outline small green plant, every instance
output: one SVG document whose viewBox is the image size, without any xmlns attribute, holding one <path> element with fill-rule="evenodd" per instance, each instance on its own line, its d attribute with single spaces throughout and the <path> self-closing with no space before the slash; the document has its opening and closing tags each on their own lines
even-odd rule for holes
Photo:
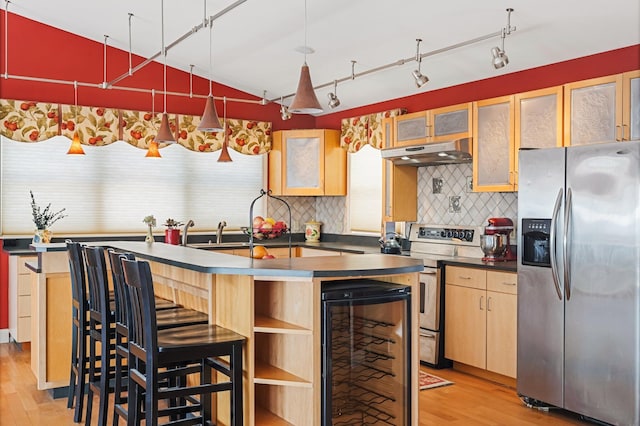
<svg viewBox="0 0 640 426">
<path fill-rule="evenodd" d="M 31 203 L 32 213 L 33 217 L 33 221 L 37 229 L 42 230 L 50 228 L 54 223 L 68 215 L 62 214 L 66 209 L 64 208 L 56 212 L 51 211 L 51 202 L 46 206 L 44 210 L 41 210 L 40 206 L 37 205 L 33 192 L 30 189 Z"/>
<path fill-rule="evenodd" d="M 183 223 L 170 218 L 169 218 L 165 221 L 164 226 L 165 226 L 169 229 L 173 229 L 179 227 L 183 225 Z"/>
</svg>

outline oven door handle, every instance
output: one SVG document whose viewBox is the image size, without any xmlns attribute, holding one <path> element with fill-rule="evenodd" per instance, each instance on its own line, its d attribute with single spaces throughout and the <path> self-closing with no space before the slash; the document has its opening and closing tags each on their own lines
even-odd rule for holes
<svg viewBox="0 0 640 426">
<path fill-rule="evenodd" d="M 550 252 L 550 259 L 552 275 L 555 286 L 559 299 L 563 300 L 562 290 L 561 290 L 557 259 L 556 254 L 557 226 L 557 221 L 559 216 L 563 193 L 563 188 L 559 189 L 552 215 L 550 227 L 550 240 L 549 238 L 550 246 L 549 248 Z"/>
<path fill-rule="evenodd" d="M 421 281 L 420 284 L 420 313 L 425 313 L 425 308 L 426 288 L 426 283 Z"/>
</svg>

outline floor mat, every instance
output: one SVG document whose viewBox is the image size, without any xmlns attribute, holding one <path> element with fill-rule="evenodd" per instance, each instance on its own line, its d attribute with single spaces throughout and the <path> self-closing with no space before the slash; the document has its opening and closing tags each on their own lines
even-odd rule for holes
<svg viewBox="0 0 640 426">
<path fill-rule="evenodd" d="M 436 388 L 437 387 L 449 385 L 453 384 L 453 382 L 448 381 L 439 377 L 432 375 L 423 371 L 420 371 L 419 381 L 420 385 L 420 390 Z"/>
</svg>

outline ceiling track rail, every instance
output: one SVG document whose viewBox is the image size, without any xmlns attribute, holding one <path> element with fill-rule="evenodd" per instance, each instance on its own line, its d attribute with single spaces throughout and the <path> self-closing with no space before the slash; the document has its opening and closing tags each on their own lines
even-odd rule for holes
<svg viewBox="0 0 640 426">
<path fill-rule="evenodd" d="M 78 86 L 102 89 L 102 84 L 90 83 L 84 82 L 35 77 L 16 75 L 4 74 L 3 77 L 7 79 L 11 79 L 34 82 L 60 84 L 74 86 L 75 83 Z M 165 94 L 162 90 L 138 88 L 123 86 L 111 86 L 109 89 L 141 93 L 158 94 Z M 214 96 L 214 100 L 224 100 L 241 103 L 264 105 L 263 100 L 256 100 L 226 97 L 222 96 Z M 182 97 L 207 99 L 208 95 L 202 95 L 187 93 L 167 91 L 167 95 Z"/>
<path fill-rule="evenodd" d="M 212 25 L 214 21 L 237 7 L 248 0 L 238 0 L 219 12 L 211 16 L 207 20 L 206 18 L 200 23 L 174 41 L 165 46 L 159 51 L 136 66 L 131 69 L 131 63 L 129 70 L 120 76 L 109 82 L 104 81 L 102 85 L 104 89 L 109 88 L 138 71 L 162 55 L 185 40 L 206 26 L 207 24 Z"/>
<path fill-rule="evenodd" d="M 501 30 L 455 44 L 427 52 L 407 58 L 398 60 L 387 64 L 372 68 L 366 70 L 358 73 L 353 73 L 353 65 L 354 61 L 352 61 L 352 72 L 349 76 L 333 80 L 329 82 L 314 86 L 313 89 L 316 90 L 332 86 L 335 84 L 340 83 L 370 74 L 385 70 L 393 67 L 400 66 L 410 62 L 419 62 L 424 58 L 456 49 L 477 43 L 493 38 L 502 36 L 502 30 Z M 294 96 L 296 92 L 286 95 L 271 99 L 269 102 L 274 102 L 283 99 L 289 98 Z"/>
</svg>

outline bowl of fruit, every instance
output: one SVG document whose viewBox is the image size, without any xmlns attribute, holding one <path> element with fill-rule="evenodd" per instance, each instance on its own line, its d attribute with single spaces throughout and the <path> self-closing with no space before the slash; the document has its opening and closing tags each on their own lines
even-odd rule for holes
<svg viewBox="0 0 640 426">
<path fill-rule="evenodd" d="M 287 224 L 283 221 L 277 221 L 271 217 L 264 218 L 260 216 L 253 217 L 252 228 L 253 237 L 259 240 L 277 238 L 288 232 Z M 249 231 L 248 228 L 242 228 L 248 235 Z"/>
</svg>

